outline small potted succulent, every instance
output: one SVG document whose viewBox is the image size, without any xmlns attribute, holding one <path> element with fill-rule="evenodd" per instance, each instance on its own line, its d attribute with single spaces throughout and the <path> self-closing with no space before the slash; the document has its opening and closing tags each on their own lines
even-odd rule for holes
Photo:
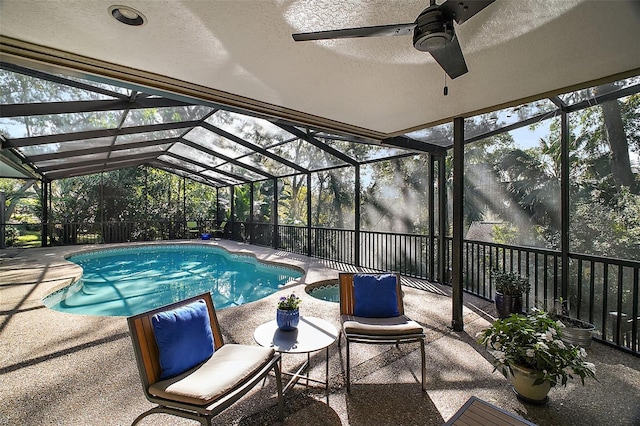
<svg viewBox="0 0 640 426">
<path fill-rule="evenodd" d="M 279 330 L 288 331 L 296 329 L 299 323 L 299 307 L 303 300 L 293 293 L 287 296 L 281 296 L 278 303 L 277 308 L 276 320 Z"/>
<path fill-rule="evenodd" d="M 496 292 L 495 297 L 495 303 L 499 318 L 505 318 L 514 313 L 518 314 L 522 313 L 522 302 L 523 294 L 528 294 L 530 287 L 528 277 L 521 276 L 518 272 L 509 272 L 497 270 L 492 270 L 492 276 L 494 279 Z"/>
<path fill-rule="evenodd" d="M 586 352 L 583 348 L 565 343 L 561 340 L 562 326 L 545 312 L 534 308 L 529 315 L 512 315 L 508 318 L 495 321 L 490 327 L 478 334 L 478 342 L 490 349 L 495 357 L 494 371 L 498 370 L 510 380 L 518 397 L 526 402 L 537 404 L 541 404 L 547 401 L 547 394 L 551 387 L 558 385 L 566 386 L 568 379 L 580 377 L 583 386 L 587 377 L 595 378 L 595 365 L 585 360 Z"/>
</svg>

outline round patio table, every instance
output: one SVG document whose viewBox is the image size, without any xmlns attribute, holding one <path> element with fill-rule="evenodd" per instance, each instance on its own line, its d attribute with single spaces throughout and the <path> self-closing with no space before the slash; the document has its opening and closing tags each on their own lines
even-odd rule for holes
<svg viewBox="0 0 640 426">
<path fill-rule="evenodd" d="M 263 347 L 272 347 L 281 354 L 307 354 L 307 359 L 298 369 L 295 373 L 281 372 L 285 375 L 292 377 L 284 388 L 284 392 L 290 389 L 300 377 L 306 377 L 308 387 L 309 381 L 324 384 L 328 393 L 329 361 L 329 346 L 337 340 L 338 332 L 335 326 L 325 320 L 314 317 L 301 316 L 297 329 L 289 331 L 283 331 L 278 328 L 275 319 L 257 327 L 254 333 L 254 340 Z M 308 370 L 311 352 L 326 350 L 325 377 L 325 381 L 310 378 Z M 306 370 L 306 376 L 301 376 L 301 373 Z"/>
</svg>

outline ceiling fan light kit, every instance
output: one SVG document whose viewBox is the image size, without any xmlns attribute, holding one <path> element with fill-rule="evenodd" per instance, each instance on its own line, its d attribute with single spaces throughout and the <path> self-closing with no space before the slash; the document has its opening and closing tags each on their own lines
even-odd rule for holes
<svg viewBox="0 0 640 426">
<path fill-rule="evenodd" d="M 454 35 L 454 30 L 452 25 L 452 21 L 447 19 L 437 8 L 430 7 L 426 10 L 417 18 L 413 38 L 413 45 L 418 51 L 429 52 L 443 48 L 448 43 L 451 41 Z"/>
</svg>

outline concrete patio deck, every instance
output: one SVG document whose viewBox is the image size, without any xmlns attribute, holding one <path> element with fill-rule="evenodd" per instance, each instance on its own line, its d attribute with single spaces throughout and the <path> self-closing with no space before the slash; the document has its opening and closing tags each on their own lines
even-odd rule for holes
<svg viewBox="0 0 640 426">
<path fill-rule="evenodd" d="M 407 314 L 425 326 L 427 335 L 427 394 L 420 391 L 420 352 L 417 346 L 392 347 L 354 344 L 352 348 L 352 392 L 347 396 L 342 372 L 345 360 L 336 343 L 329 348 L 330 393 L 326 396 L 323 388 L 298 386 L 285 397 L 286 425 L 439 425 L 452 417 L 468 398 L 474 395 L 540 425 L 640 425 L 640 359 L 594 341 L 588 359 L 596 364 L 598 381 L 590 381 L 583 387 L 577 381 L 551 391 L 549 403 L 541 407 L 519 403 L 505 379 L 493 369 L 487 354 L 474 340 L 475 333 L 488 326 L 493 310 L 492 304 L 465 294 L 464 332 L 453 332 L 449 327 L 451 320 L 451 302 L 448 288 L 417 280 L 408 280 L 404 289 Z M 54 424 L 59 425 L 129 425 L 137 415 L 151 407 L 143 396 L 126 323 L 124 317 L 101 317 L 65 314 L 45 308 L 41 299 L 55 289 L 66 285 L 81 274 L 80 268 L 63 259 L 71 253 L 109 247 L 102 245 L 0 251 L 0 425 Z M 295 265 L 305 269 L 306 275 L 282 291 L 258 301 L 217 311 L 227 342 L 254 344 L 253 331 L 260 324 L 273 318 L 277 299 L 281 293 L 294 291 L 303 298 L 302 315 L 321 317 L 339 326 L 338 304 L 315 299 L 304 292 L 304 287 L 310 283 L 337 278 L 338 271 L 354 268 L 289 253 L 234 242 L 216 241 L 198 243 L 218 244 L 232 251 L 250 251 L 260 259 Z M 274 379 L 270 380 L 216 418 L 216 425 L 277 425 Z M 139 425 L 194 425 L 198 423 L 166 415 L 150 415 Z M 311 376 L 324 376 L 324 350 L 312 356 Z M 284 355 L 284 369 L 292 370 L 303 358 Z"/>
</svg>

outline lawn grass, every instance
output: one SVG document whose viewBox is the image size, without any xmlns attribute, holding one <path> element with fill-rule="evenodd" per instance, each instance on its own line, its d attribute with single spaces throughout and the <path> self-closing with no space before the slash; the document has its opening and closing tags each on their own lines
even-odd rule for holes
<svg viewBox="0 0 640 426">
<path fill-rule="evenodd" d="M 14 247 L 29 248 L 37 247 L 41 247 L 41 235 L 39 232 L 31 231 L 23 231 L 23 234 L 17 237 L 14 243 Z"/>
</svg>

